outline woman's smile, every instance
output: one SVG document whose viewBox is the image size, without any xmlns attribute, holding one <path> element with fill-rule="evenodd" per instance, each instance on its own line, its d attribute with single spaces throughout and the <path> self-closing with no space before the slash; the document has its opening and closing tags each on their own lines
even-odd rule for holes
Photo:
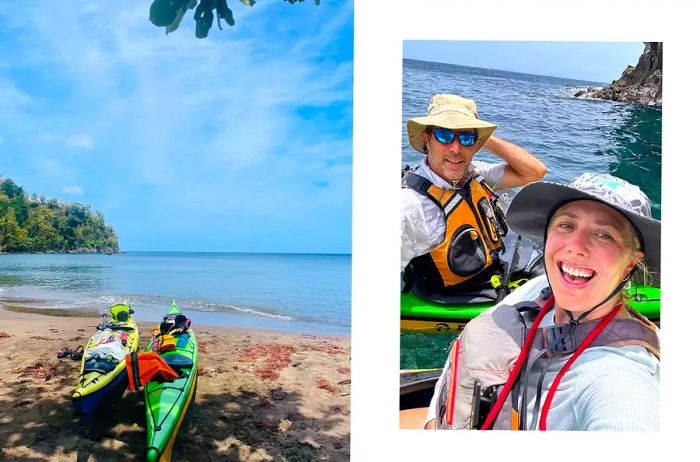
<svg viewBox="0 0 700 462">
<path fill-rule="evenodd" d="M 635 263 L 632 252 L 628 250 L 626 245 L 633 233 L 630 223 L 618 212 L 612 208 L 597 201 L 579 200 L 564 205 L 556 212 L 549 225 L 545 250 L 545 263 L 551 286 L 558 306 L 575 313 L 589 310 L 605 300 L 625 278 Z M 605 313 L 605 307 L 601 307 L 600 313 Z"/>
<path fill-rule="evenodd" d="M 558 266 L 562 280 L 566 284 L 576 288 L 582 288 L 586 286 L 588 282 L 594 278 L 596 274 L 594 270 L 559 261 Z"/>
</svg>

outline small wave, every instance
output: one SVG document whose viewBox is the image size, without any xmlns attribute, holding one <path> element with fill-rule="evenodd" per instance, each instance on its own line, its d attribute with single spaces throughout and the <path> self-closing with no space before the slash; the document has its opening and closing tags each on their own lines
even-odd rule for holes
<svg viewBox="0 0 700 462">
<path fill-rule="evenodd" d="M 110 306 L 116 303 L 124 303 L 129 305 L 144 304 L 148 304 L 152 303 L 152 299 L 144 299 L 137 297 L 131 297 L 116 295 L 102 295 L 97 298 L 96 302 L 101 304 L 105 304 Z"/>
<path fill-rule="evenodd" d="M 208 312 L 237 313 L 247 314 L 264 317 L 290 321 L 296 320 L 291 316 L 255 308 L 236 305 L 223 304 L 199 300 L 177 299 L 178 305 L 183 309 L 188 310 Z M 161 297 L 153 297 L 114 295 L 102 295 L 95 300 L 99 304 L 110 305 L 116 303 L 126 303 L 132 306 L 146 306 L 156 308 L 164 306 L 169 306 L 171 298 Z"/>
<path fill-rule="evenodd" d="M 104 312 L 112 305 L 116 303 L 125 303 L 137 309 L 140 307 L 145 308 L 163 309 L 169 307 L 172 297 L 116 294 L 78 296 L 74 294 L 66 298 L 57 298 L 54 293 L 54 297 L 20 297 L 15 301 L 28 306 L 32 305 L 47 308 L 56 309 Z M 298 317 L 262 307 L 220 303 L 201 300 L 183 299 L 177 299 L 179 307 L 185 310 L 218 313 L 240 314 L 286 321 L 317 322 L 322 321 L 313 317 Z"/>
<path fill-rule="evenodd" d="M 19 310 L 31 312 L 34 311 L 40 312 L 45 311 L 63 312 L 76 313 L 99 313 L 99 308 L 93 304 L 81 302 L 71 302 L 63 300 L 36 298 L 14 297 L 0 299 L 0 302 Z"/>
<path fill-rule="evenodd" d="M 230 305 L 213 303 L 198 301 L 193 301 L 186 305 L 183 303 L 185 307 L 196 311 L 217 312 L 230 312 L 250 314 L 254 315 L 283 320 L 292 321 L 296 318 L 287 315 L 246 307 L 235 305 Z"/>
<path fill-rule="evenodd" d="M 590 96 L 591 92 L 603 89 L 604 87 L 591 86 L 589 87 L 567 87 L 564 91 L 563 95 L 559 96 L 561 97 L 580 100 L 585 100 L 599 102 L 603 102 L 610 103 L 614 105 L 622 105 L 623 103 L 607 99 Z M 579 96 L 575 96 L 575 94 L 580 91 L 584 91 L 584 93 Z"/>
<path fill-rule="evenodd" d="M 571 98 L 575 98 L 594 99 L 587 96 L 585 94 L 581 96 L 577 97 L 574 95 L 578 92 L 582 91 L 587 92 L 595 90 L 599 90 L 604 87 L 584 86 L 574 86 L 572 87 L 565 87 L 558 92 L 560 96 Z"/>
</svg>

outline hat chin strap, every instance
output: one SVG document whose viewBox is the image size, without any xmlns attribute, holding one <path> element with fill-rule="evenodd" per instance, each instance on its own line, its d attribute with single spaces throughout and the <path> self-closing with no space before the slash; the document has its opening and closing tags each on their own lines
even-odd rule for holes
<svg viewBox="0 0 700 462">
<path fill-rule="evenodd" d="M 598 308 L 606 303 L 619 293 L 625 285 L 630 278 L 630 272 L 609 295 L 602 301 L 590 309 L 583 313 L 578 317 L 574 319 L 573 313 L 565 308 L 561 307 L 566 314 L 569 319 L 569 323 L 573 328 L 579 324 L 583 320 L 591 313 Z M 548 281 L 550 280 L 546 266 L 545 264 L 544 270 Z M 545 246 L 546 244 L 546 238 L 545 240 Z"/>
<path fill-rule="evenodd" d="M 625 285 L 629 279 L 629 273 L 608 296 L 602 301 L 587 311 L 583 313 L 578 317 L 574 319 L 573 313 L 565 308 L 561 307 L 567 315 L 569 319 L 569 323 L 576 326 L 583 320 L 591 313 L 595 310 L 609 301 L 620 292 Z"/>
</svg>

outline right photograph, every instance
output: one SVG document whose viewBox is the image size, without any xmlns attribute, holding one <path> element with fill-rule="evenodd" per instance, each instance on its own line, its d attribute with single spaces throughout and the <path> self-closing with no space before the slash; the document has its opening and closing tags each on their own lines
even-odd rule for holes
<svg viewBox="0 0 700 462">
<path fill-rule="evenodd" d="M 659 431 L 660 417 L 660 295 L 662 42 L 550 42 L 404 41 L 401 219 L 400 427 L 419 429 L 612 431 Z"/>
</svg>

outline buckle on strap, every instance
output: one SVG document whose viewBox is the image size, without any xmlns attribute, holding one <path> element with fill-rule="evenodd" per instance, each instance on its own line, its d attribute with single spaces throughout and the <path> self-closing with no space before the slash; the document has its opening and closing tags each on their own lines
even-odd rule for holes
<svg viewBox="0 0 700 462">
<path fill-rule="evenodd" d="M 550 357 L 558 355 L 564 355 L 573 353 L 576 349 L 578 345 L 573 334 L 574 326 L 570 324 L 561 324 L 559 325 L 548 326 L 543 328 L 544 346 L 548 351 L 547 357 Z"/>
</svg>

